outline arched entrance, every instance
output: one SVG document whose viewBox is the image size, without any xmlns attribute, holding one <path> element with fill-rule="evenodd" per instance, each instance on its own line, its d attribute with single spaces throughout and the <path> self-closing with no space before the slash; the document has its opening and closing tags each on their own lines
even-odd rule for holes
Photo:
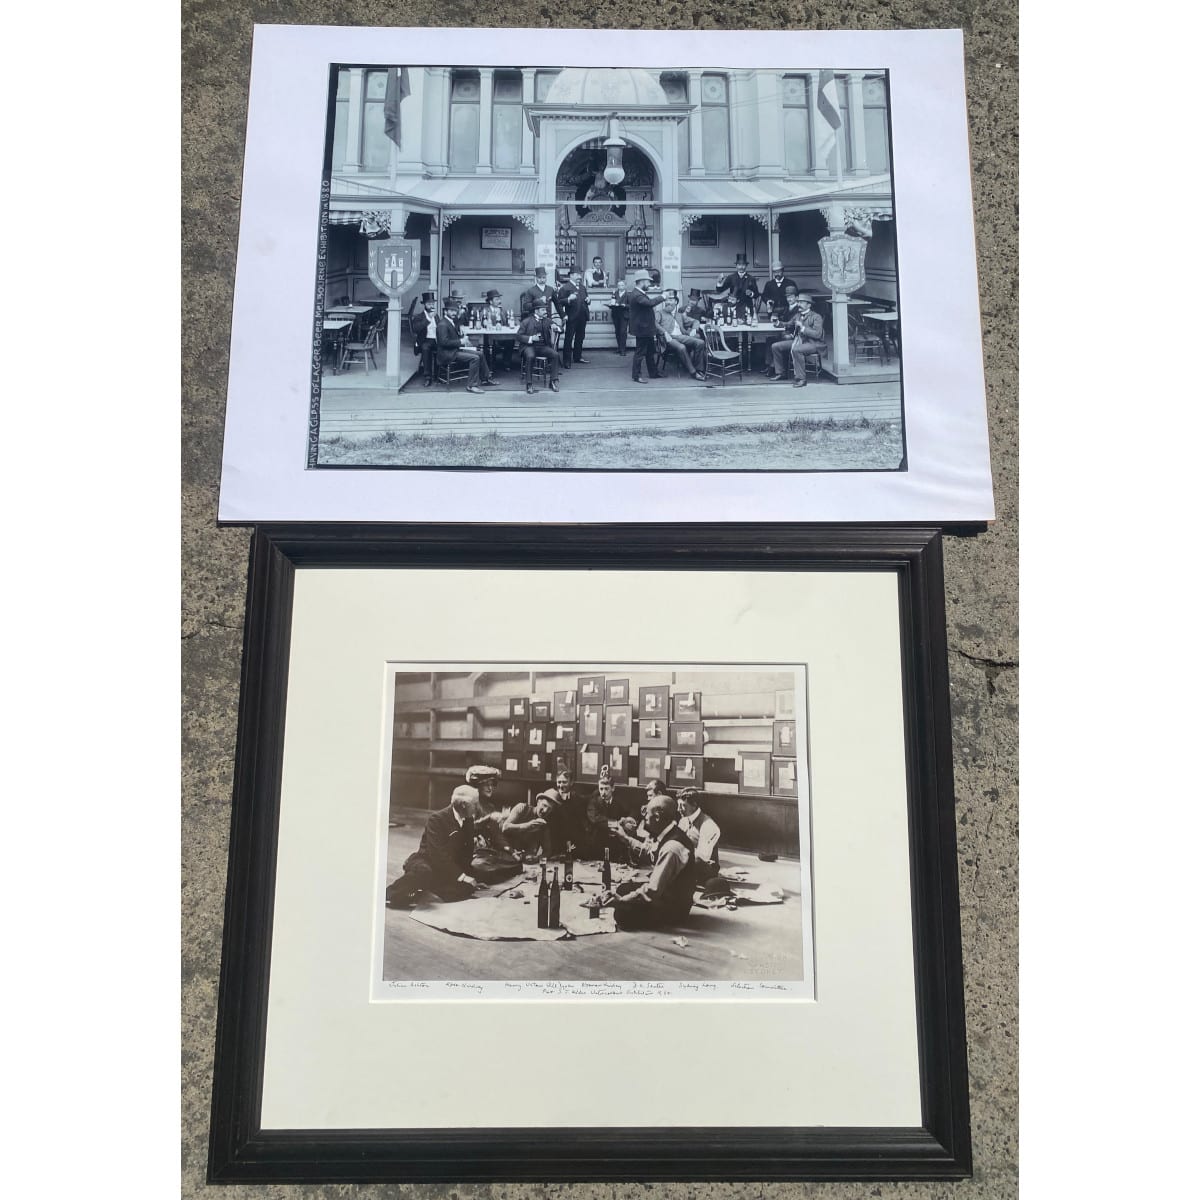
<svg viewBox="0 0 1200 1200">
<path fill-rule="evenodd" d="M 624 179 L 617 185 L 611 185 L 604 179 L 606 156 L 601 138 L 594 138 L 567 152 L 559 167 L 555 182 L 556 214 L 556 259 L 560 268 L 590 270 L 596 257 L 600 259 L 608 281 L 613 282 L 637 268 L 651 266 L 656 238 L 653 201 L 657 199 L 658 179 L 650 157 L 635 145 L 627 145 L 623 152 Z"/>
</svg>

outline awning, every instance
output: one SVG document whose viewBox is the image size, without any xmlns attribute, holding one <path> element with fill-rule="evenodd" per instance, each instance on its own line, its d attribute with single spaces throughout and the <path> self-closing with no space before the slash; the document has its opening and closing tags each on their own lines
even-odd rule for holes
<svg viewBox="0 0 1200 1200">
<path fill-rule="evenodd" d="M 394 191 L 389 194 L 397 202 L 414 201 L 423 205 L 450 208 L 490 208 L 505 209 L 530 207 L 538 202 L 539 179 L 530 177 L 514 178 L 460 178 L 428 179 L 412 176 L 397 178 Z M 373 194 L 371 203 L 358 198 L 359 207 L 367 207 L 376 202 L 382 206 L 388 198 L 383 192 Z M 337 197 L 337 180 L 334 184 L 334 196 Z"/>
<path fill-rule="evenodd" d="M 853 199 L 865 202 L 869 197 L 891 202 L 891 181 L 889 176 L 853 177 L 840 183 L 826 179 L 803 182 L 795 180 L 712 180 L 691 178 L 681 179 L 679 186 L 679 202 L 681 207 L 703 210 L 742 210 L 836 203 Z"/>
</svg>

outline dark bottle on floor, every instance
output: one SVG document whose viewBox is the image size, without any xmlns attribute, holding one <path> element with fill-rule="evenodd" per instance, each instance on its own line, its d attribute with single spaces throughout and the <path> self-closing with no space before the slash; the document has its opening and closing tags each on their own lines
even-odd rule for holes
<svg viewBox="0 0 1200 1200">
<path fill-rule="evenodd" d="M 549 927 L 549 888 L 547 879 L 545 859 L 541 863 L 541 877 L 538 890 L 537 905 L 537 925 L 540 929 Z"/>
<path fill-rule="evenodd" d="M 565 856 L 563 884 L 564 890 L 571 890 L 573 886 L 573 847 L 568 845 Z"/>
<path fill-rule="evenodd" d="M 547 927 L 557 929 L 560 925 L 560 889 L 557 866 L 555 867 L 548 897 Z"/>
<path fill-rule="evenodd" d="M 610 850 L 606 847 L 604 851 L 602 870 L 602 886 L 605 891 L 611 890 L 612 884 L 612 876 L 610 856 Z"/>
</svg>

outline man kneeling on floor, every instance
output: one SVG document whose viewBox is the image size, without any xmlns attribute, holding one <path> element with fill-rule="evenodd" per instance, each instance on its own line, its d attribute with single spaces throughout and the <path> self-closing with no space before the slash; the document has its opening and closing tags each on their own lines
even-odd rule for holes
<svg viewBox="0 0 1200 1200">
<path fill-rule="evenodd" d="M 612 907 L 617 928 L 623 930 L 654 929 L 674 925 L 683 920 L 691 909 L 696 877 L 695 857 L 691 843 L 676 823 L 677 807 L 675 801 L 668 796 L 656 796 L 647 804 L 646 825 L 651 841 L 654 861 L 648 882 L 639 887 L 631 883 L 622 884 L 615 894 L 607 894 L 602 902 Z"/>
<path fill-rule="evenodd" d="M 474 815 L 479 805 L 479 794 L 475 787 L 464 784 L 455 788 L 448 806 L 431 814 L 427 822 L 417 851 L 405 861 L 402 873 L 386 890 L 386 901 L 389 907 L 403 907 L 411 904 L 418 892 L 429 892 L 443 901 L 460 900 L 472 895 L 479 883 L 468 873 L 474 850 Z"/>
</svg>

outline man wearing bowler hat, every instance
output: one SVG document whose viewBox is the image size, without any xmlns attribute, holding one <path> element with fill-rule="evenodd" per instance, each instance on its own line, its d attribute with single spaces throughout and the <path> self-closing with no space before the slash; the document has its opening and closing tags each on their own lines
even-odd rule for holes
<svg viewBox="0 0 1200 1200">
<path fill-rule="evenodd" d="M 635 275 L 632 289 L 629 294 L 630 316 L 630 329 L 635 338 L 635 351 L 632 364 L 632 380 L 637 383 L 647 382 L 641 376 L 641 364 L 645 361 L 650 378 L 660 378 L 654 369 L 656 333 L 655 307 L 663 303 L 664 297 L 660 290 L 651 288 L 651 276 L 647 270 L 641 268 Z"/>
<path fill-rule="evenodd" d="M 506 323 L 505 313 L 501 303 L 502 295 L 497 289 L 489 289 L 486 294 L 485 303 L 481 316 L 481 324 L 485 327 L 503 327 Z M 508 338 L 491 338 L 487 343 L 491 349 L 491 365 L 496 369 L 506 371 L 511 368 L 512 340 Z"/>
<path fill-rule="evenodd" d="M 436 346 L 435 335 L 436 313 L 436 293 L 432 291 L 421 292 L 420 302 L 410 319 L 410 323 L 414 340 L 414 353 L 420 355 L 424 386 L 432 386 L 434 373 L 433 365 Z"/>
<path fill-rule="evenodd" d="M 554 294 L 554 289 L 547 281 L 547 269 L 543 266 L 538 266 L 535 271 L 535 280 L 533 285 L 522 294 L 520 308 L 522 317 L 528 316 L 533 313 L 535 303 L 540 299 L 545 302 L 549 311 Z"/>
<path fill-rule="evenodd" d="M 823 317 L 812 308 L 812 297 L 806 293 L 798 293 L 796 297 L 796 307 L 790 311 L 786 327 L 786 337 L 772 344 L 771 352 L 774 362 L 776 381 L 782 381 L 784 374 L 784 355 L 790 352 L 793 362 L 795 379 L 792 386 L 799 387 L 806 386 L 804 354 L 817 353 L 826 349 L 823 327 Z"/>
<path fill-rule="evenodd" d="M 552 325 L 548 315 L 548 301 L 536 300 L 532 314 L 523 319 L 518 329 L 517 340 L 522 358 L 523 372 L 526 393 L 532 395 L 536 390 L 533 386 L 533 364 L 537 357 L 543 357 L 547 360 L 546 376 L 552 391 L 559 391 L 559 355 L 554 345 Z"/>
<path fill-rule="evenodd" d="M 463 341 L 467 335 L 460 331 L 458 321 L 461 305 L 458 299 L 451 295 L 443 303 L 443 314 L 436 323 L 436 362 L 439 367 L 452 363 L 456 365 L 465 365 L 468 369 L 467 392 L 478 393 L 482 386 L 495 386 L 485 357 L 479 350 Z"/>
<path fill-rule="evenodd" d="M 795 281 L 785 275 L 782 260 L 776 259 L 771 262 L 772 275 L 762 289 L 761 301 L 770 308 L 772 312 L 781 313 L 787 305 L 786 293 L 789 287 L 795 291 L 799 290 Z"/>
</svg>

